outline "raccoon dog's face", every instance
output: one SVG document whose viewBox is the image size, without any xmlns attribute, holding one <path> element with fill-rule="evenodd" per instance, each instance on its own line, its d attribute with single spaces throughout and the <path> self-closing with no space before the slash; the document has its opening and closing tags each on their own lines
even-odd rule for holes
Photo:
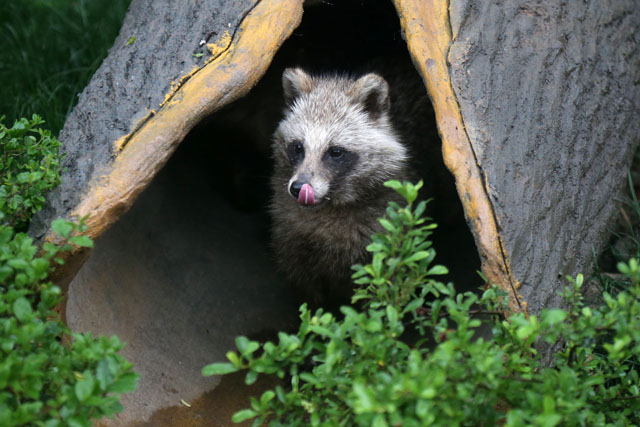
<svg viewBox="0 0 640 427">
<path fill-rule="evenodd" d="M 407 153 L 390 124 L 389 111 L 390 104 L 388 83 L 377 74 L 368 74 L 356 79 L 339 76 L 311 76 L 300 69 L 286 69 L 283 75 L 283 85 L 287 106 L 284 117 L 274 135 L 274 155 L 276 163 L 276 179 L 280 179 L 275 191 L 285 191 L 302 206 L 343 205 L 360 201 L 367 197 L 374 197 L 379 192 L 384 181 L 397 177 L 404 170 Z"/>
</svg>

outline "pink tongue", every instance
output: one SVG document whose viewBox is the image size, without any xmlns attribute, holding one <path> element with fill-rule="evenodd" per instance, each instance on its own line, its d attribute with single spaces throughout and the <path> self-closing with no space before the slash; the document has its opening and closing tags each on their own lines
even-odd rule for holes
<svg viewBox="0 0 640 427">
<path fill-rule="evenodd" d="M 314 205 L 315 201 L 314 196 L 314 191 L 311 185 L 305 183 L 301 188 L 298 198 L 298 203 L 302 205 Z"/>
</svg>

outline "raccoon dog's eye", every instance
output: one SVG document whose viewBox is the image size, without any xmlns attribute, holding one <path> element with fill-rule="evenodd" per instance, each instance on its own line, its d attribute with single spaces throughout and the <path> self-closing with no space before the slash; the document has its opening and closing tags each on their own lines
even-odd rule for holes
<svg viewBox="0 0 640 427">
<path fill-rule="evenodd" d="M 344 152 L 344 150 L 338 147 L 332 147 L 327 151 L 329 151 L 329 155 L 333 158 L 339 158 L 343 156 Z"/>
<path fill-rule="evenodd" d="M 304 158 L 304 148 L 303 144 L 299 141 L 291 142 L 287 147 L 287 154 L 291 163 L 296 164 Z"/>
</svg>

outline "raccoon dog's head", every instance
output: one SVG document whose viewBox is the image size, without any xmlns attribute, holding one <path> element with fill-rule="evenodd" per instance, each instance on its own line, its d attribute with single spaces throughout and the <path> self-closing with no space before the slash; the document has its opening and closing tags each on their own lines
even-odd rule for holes
<svg viewBox="0 0 640 427">
<path fill-rule="evenodd" d="M 287 106 L 284 117 L 274 135 L 274 154 L 279 181 L 276 191 L 286 191 L 303 206 L 309 206 L 329 204 L 342 205 L 357 202 L 367 197 L 374 197 L 385 180 L 398 177 L 404 171 L 407 153 L 391 125 L 389 115 L 390 102 L 388 83 L 377 74 L 368 74 L 356 79 L 343 76 L 312 76 L 297 68 L 284 70 L 283 85 Z"/>
</svg>

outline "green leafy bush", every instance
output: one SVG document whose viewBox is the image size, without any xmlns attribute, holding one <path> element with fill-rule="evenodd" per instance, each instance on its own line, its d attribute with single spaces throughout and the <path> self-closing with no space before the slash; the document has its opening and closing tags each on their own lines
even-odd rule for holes
<svg viewBox="0 0 640 427">
<path fill-rule="evenodd" d="M 62 262 L 58 255 L 74 246 L 92 247 L 92 242 L 88 237 L 78 234 L 86 229 L 84 225 L 56 219 L 51 227 L 66 240 L 62 246 L 46 243 L 40 256 L 31 238 L 23 233 L 15 233 L 8 225 L 0 225 L 0 426 L 36 425 L 41 426 L 90 426 L 92 419 L 109 416 L 121 410 L 119 395 L 135 389 L 138 376 L 131 370 L 132 365 L 117 353 L 124 345 L 116 338 L 94 337 L 90 334 L 70 334 L 53 309 L 61 300 L 61 290 L 46 279 L 53 264 Z"/>
<path fill-rule="evenodd" d="M 251 408 L 237 412 L 232 419 L 237 422 L 254 418 L 254 425 L 293 426 L 297 425 L 350 426 L 504 425 L 511 426 L 631 425 L 640 423 L 640 392 L 637 367 L 633 364 L 640 354 L 640 269 L 635 259 L 619 267 L 633 281 L 632 288 L 613 297 L 605 294 L 606 305 L 595 310 L 584 305 L 579 291 L 584 278 L 580 275 L 563 290 L 570 309 L 544 310 L 539 317 L 516 314 L 505 320 L 506 295 L 496 287 L 489 287 L 480 295 L 456 292 L 452 284 L 441 283 L 434 277 L 447 271 L 444 267 L 431 265 L 436 254 L 428 239 L 434 226 L 422 217 L 426 202 L 415 203 L 419 186 L 392 182 L 388 184 L 408 200 L 407 208 L 392 203 L 381 223 L 387 232 L 375 236 L 368 249 L 373 255 L 371 264 L 356 267 L 354 278 L 361 287 L 353 295 L 361 308 L 341 307 L 342 319 L 321 310 L 311 313 L 304 304 L 300 309 L 302 321 L 296 334 L 278 333 L 278 341 L 261 344 L 241 336 L 236 339 L 237 350 L 227 353 L 228 363 L 214 363 L 203 368 L 203 375 L 225 374 L 247 369 L 246 384 L 254 383 L 260 373 L 279 376 L 284 384 L 251 399 Z M 537 340 L 563 344 L 552 367 L 543 366 L 533 344 Z M 492 339 L 482 338 L 483 327 L 492 331 Z"/>
<path fill-rule="evenodd" d="M 61 160 L 59 151 L 61 143 L 55 138 L 51 136 L 51 132 L 37 127 L 45 122 L 38 115 L 33 115 L 31 120 L 23 118 L 15 122 L 11 128 L 7 128 L 2 122 L 5 117 L 0 117 L 0 213 L 4 214 L 5 224 L 20 230 L 24 230 L 33 214 L 43 208 L 45 203 L 45 194 L 60 184 Z"/>
</svg>

